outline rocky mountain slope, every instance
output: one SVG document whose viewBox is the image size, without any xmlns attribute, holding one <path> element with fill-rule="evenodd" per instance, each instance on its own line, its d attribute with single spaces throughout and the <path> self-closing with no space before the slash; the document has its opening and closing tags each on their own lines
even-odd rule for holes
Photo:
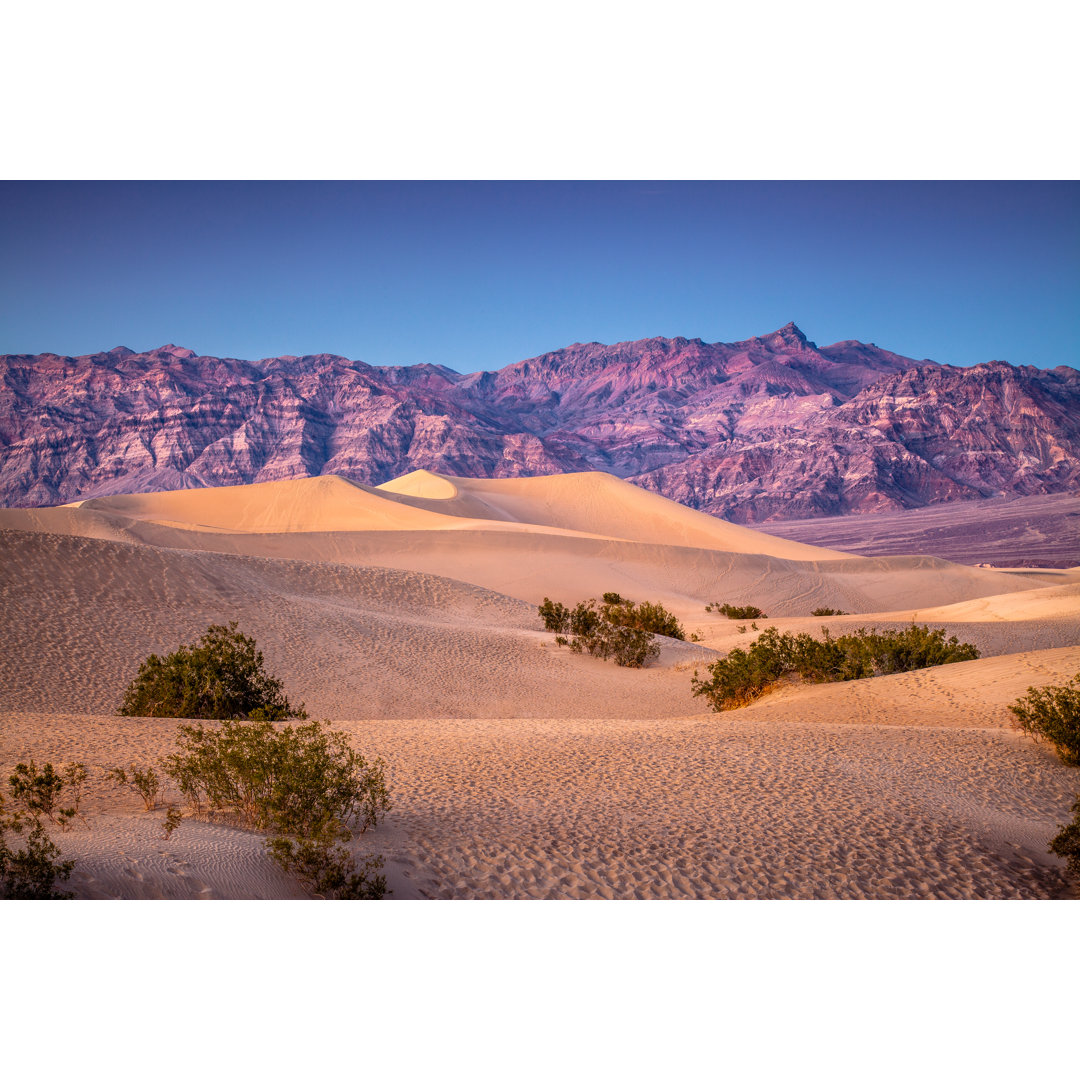
<svg viewBox="0 0 1080 1080">
<path fill-rule="evenodd" d="M 699 509 L 745 523 L 905 508 L 998 495 L 1045 494 L 1080 488 L 1080 371 L 1063 367 L 1045 370 L 994 363 L 959 369 L 911 359 L 853 340 L 819 348 L 790 323 L 774 333 L 733 344 L 658 338 L 612 345 L 578 344 L 495 371 L 463 375 L 436 364 L 382 368 L 332 355 L 286 356 L 254 362 L 200 356 L 171 344 L 141 355 L 124 348 L 73 358 L 51 354 L 0 356 L 0 506 L 46 505 L 106 494 L 252 482 L 335 472 L 374 485 L 416 468 L 464 476 L 506 477 L 601 469 Z"/>
</svg>

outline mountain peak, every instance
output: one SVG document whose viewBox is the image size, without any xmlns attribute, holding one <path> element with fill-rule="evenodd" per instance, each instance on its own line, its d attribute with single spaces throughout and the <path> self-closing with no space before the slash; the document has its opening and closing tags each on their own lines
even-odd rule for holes
<svg viewBox="0 0 1080 1080">
<path fill-rule="evenodd" d="M 804 334 L 794 321 L 790 321 L 773 333 L 764 336 L 763 340 L 778 340 L 788 345 L 805 345 L 809 344 L 813 347 Z"/>
<path fill-rule="evenodd" d="M 152 350 L 150 355 L 159 355 L 163 354 L 172 356 L 181 359 L 188 359 L 195 358 L 197 355 L 193 350 L 173 344 L 167 344 Z"/>
</svg>

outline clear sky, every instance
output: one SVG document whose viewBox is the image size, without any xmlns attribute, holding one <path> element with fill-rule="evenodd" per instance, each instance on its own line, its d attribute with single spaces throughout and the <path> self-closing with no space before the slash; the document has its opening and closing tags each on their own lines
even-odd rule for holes
<svg viewBox="0 0 1080 1080">
<path fill-rule="evenodd" d="M 0 352 L 82 354 L 123 344 L 140 352 L 170 342 L 207 354 L 253 360 L 274 355 L 331 352 L 375 364 L 442 363 L 461 372 L 495 368 L 579 341 L 613 342 L 662 335 L 732 341 L 769 332 L 793 319 L 819 346 L 854 337 L 912 357 L 964 365 L 990 360 L 1080 367 L 1080 184 L 1059 182 L 721 182 L 299 183 L 273 182 L 12 182 L 0 184 Z"/>
</svg>

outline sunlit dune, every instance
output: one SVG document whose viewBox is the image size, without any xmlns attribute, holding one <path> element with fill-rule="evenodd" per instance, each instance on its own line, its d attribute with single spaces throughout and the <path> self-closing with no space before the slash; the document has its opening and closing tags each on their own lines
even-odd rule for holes
<svg viewBox="0 0 1080 1080">
<path fill-rule="evenodd" d="M 382 490 L 409 497 L 413 505 L 433 510 L 441 504 L 456 507 L 448 512 L 555 528 L 591 535 L 655 544 L 764 555 L 795 560 L 851 559 L 849 555 L 765 535 L 696 511 L 606 473 L 594 472 L 496 480 L 441 477 L 422 469 L 380 486 Z"/>
</svg>

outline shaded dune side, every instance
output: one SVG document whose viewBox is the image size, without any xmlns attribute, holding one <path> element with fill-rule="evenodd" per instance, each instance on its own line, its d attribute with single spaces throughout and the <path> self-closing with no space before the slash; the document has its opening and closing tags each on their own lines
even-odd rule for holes
<svg viewBox="0 0 1080 1080">
<path fill-rule="evenodd" d="M 482 588 L 423 573 L 154 549 L 82 538 L 11 532 L 0 534 L 0 630 L 7 648 L 0 674 L 0 710 L 112 713 L 145 655 L 166 652 L 194 639 L 211 623 L 237 619 L 243 631 L 256 637 L 270 670 L 284 679 L 290 699 L 305 701 L 312 715 L 330 719 L 383 716 L 565 716 L 668 715 L 695 710 L 686 674 L 669 668 L 677 659 L 707 654 L 693 645 L 669 644 L 661 667 L 633 672 L 556 649 L 529 605 Z"/>
</svg>

